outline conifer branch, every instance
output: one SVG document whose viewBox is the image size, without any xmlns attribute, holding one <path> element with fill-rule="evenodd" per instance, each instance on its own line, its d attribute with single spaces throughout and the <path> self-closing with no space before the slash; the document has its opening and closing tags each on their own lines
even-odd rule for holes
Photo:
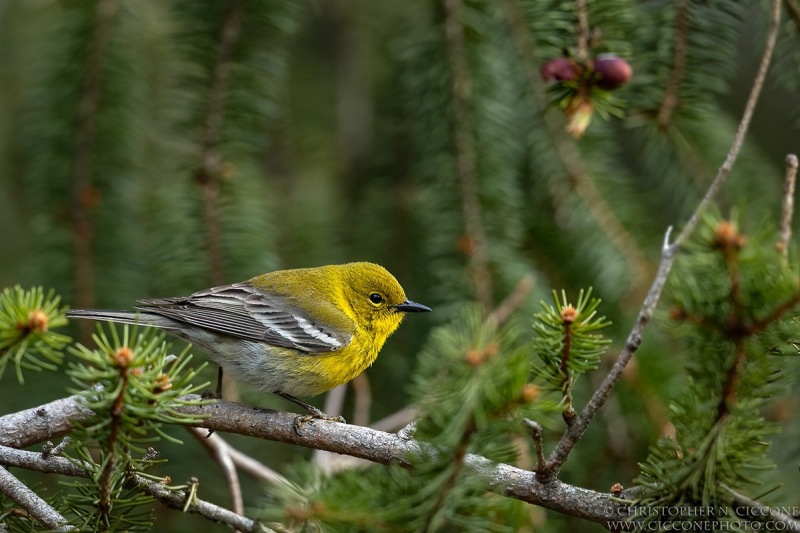
<svg viewBox="0 0 800 533">
<path fill-rule="evenodd" d="M 117 469 L 116 463 L 117 445 L 122 418 L 122 413 L 125 406 L 124 402 L 128 384 L 127 369 L 127 363 L 119 365 L 120 381 L 119 391 L 110 409 L 109 423 L 110 427 L 106 444 L 106 450 L 105 464 L 98 480 L 100 495 L 98 506 L 101 513 L 108 516 L 111 512 L 112 500 L 112 477 Z"/>
<path fill-rule="evenodd" d="M 682 310 L 676 309 L 674 318 L 686 321 L 696 325 L 717 331 L 722 334 L 734 338 L 738 336 L 751 336 L 761 332 L 788 312 L 800 305 L 800 293 L 796 293 L 773 309 L 768 315 L 763 318 L 750 322 L 737 322 L 730 320 L 721 323 L 704 316 L 692 314 L 687 314 Z"/>
<path fill-rule="evenodd" d="M 800 293 L 796 293 L 786 301 L 778 305 L 770 314 L 748 326 L 748 331 L 750 335 L 755 334 L 763 330 L 772 323 L 778 320 L 785 314 L 800 305 Z"/>
<path fill-rule="evenodd" d="M 90 477 L 92 471 L 88 465 L 84 467 L 73 460 L 53 456 L 46 458 L 38 453 L 0 446 L 0 465 L 9 466 L 45 473 L 63 475 L 73 477 L 86 478 Z M 225 524 L 232 528 L 242 531 L 272 531 L 239 513 L 234 512 L 197 498 L 195 498 L 189 508 L 188 512 L 200 515 L 212 521 Z M 162 484 L 133 473 L 129 479 L 140 487 L 144 492 L 168 507 L 182 511 L 186 503 L 187 493 L 171 490 Z M 0 471 L 5 469 L 0 466 Z"/>
<path fill-rule="evenodd" d="M 671 123 L 674 112 L 679 102 L 679 90 L 685 74 L 687 54 L 689 4 L 688 0 L 676 0 L 675 39 L 672 66 L 663 99 L 657 115 L 657 124 L 662 130 L 666 130 Z"/>
<path fill-rule="evenodd" d="M 6 468 L 0 465 L 0 492 L 8 498 L 16 503 L 26 511 L 30 516 L 49 530 L 65 531 L 74 529 L 73 527 L 66 525 L 67 520 L 51 506 L 23 483 L 9 472 Z"/>
<path fill-rule="evenodd" d="M 781 217 L 779 229 L 779 239 L 776 247 L 783 255 L 785 260 L 788 258 L 788 249 L 792 231 L 791 224 L 793 213 L 795 185 L 798 168 L 798 157 L 794 154 L 789 154 L 786 158 L 786 168 L 783 193 Z"/>
<path fill-rule="evenodd" d="M 716 420 L 720 421 L 729 414 L 736 401 L 738 380 L 744 368 L 746 358 L 746 354 L 744 338 L 737 338 L 734 345 L 734 357 L 726 376 L 717 410 L 717 416 Z"/>
<path fill-rule="evenodd" d="M 75 153 L 72 174 L 73 181 L 70 214 L 72 226 L 72 247 L 74 266 L 75 300 L 76 307 L 91 308 L 96 306 L 94 287 L 94 265 L 92 249 L 93 231 L 90 209 L 97 194 L 92 185 L 94 150 L 98 110 L 100 105 L 102 72 L 111 35 L 111 21 L 117 6 L 115 0 L 100 0 L 96 3 L 94 28 L 90 42 L 85 74 L 78 104 L 78 115 L 75 136 Z M 79 330 L 83 339 L 88 338 L 92 328 L 92 324 L 80 323 Z"/>
<path fill-rule="evenodd" d="M 790 16 L 799 30 L 800 30 L 800 7 L 795 0 L 784 0 L 784 4 Z"/>
<path fill-rule="evenodd" d="M 445 33 L 452 80 L 453 104 L 453 131 L 455 142 L 456 171 L 460 182 L 465 229 L 466 248 L 469 254 L 470 267 L 478 301 L 487 312 L 492 308 L 492 284 L 486 235 L 483 227 L 476 164 L 476 156 L 469 109 L 470 80 L 464 40 L 463 13 L 463 0 L 442 0 L 446 15 Z"/>
<path fill-rule="evenodd" d="M 434 531 L 440 529 L 440 525 L 436 523 L 437 516 L 443 507 L 448 494 L 452 492 L 456 485 L 457 480 L 460 474 L 464 471 L 470 437 L 476 430 L 475 422 L 473 417 L 469 422 L 464 429 L 457 444 L 454 449 L 448 475 L 437 492 L 436 500 L 427 514 L 423 530 L 428 531 Z"/>
<path fill-rule="evenodd" d="M 586 205 L 592 218 L 609 241 L 624 259 L 631 276 L 631 286 L 635 289 L 643 286 L 650 277 L 651 263 L 598 189 L 573 138 L 566 133 L 556 114 L 544 112 L 542 118 L 552 140 L 555 151 L 568 176 L 574 191 Z M 533 53 L 533 44 L 525 24 L 524 14 L 518 0 L 505 0 L 503 4 L 505 11 L 506 19 L 527 77 L 531 93 L 541 109 L 547 109 L 546 95 L 540 81 L 539 74 Z M 564 203 L 563 194 L 551 188 L 555 204 Z"/>
<path fill-rule="evenodd" d="M 675 244 L 670 244 L 669 239 L 672 228 L 670 227 L 666 233 L 662 250 L 662 258 L 653 283 L 644 301 L 637 318 L 623 348 L 613 366 L 580 414 L 575 420 L 574 424 L 568 427 L 547 460 L 547 467 L 543 474 L 543 482 L 554 479 L 574 447 L 588 428 L 589 424 L 597 412 L 606 402 L 612 390 L 619 379 L 628 363 L 640 346 L 643 334 L 651 319 L 656 306 L 667 279 L 678 250 Z"/>
<path fill-rule="evenodd" d="M 643 333 L 650 321 L 679 249 L 692 233 L 699 222 L 701 215 L 716 195 L 729 174 L 740 150 L 769 67 L 779 28 L 781 0 L 773 0 L 771 6 L 771 22 L 763 56 L 735 137 L 728 154 L 715 179 L 687 223 L 674 242 L 670 244 L 669 240 L 671 228 L 667 231 L 662 249 L 662 257 L 655 277 L 624 347 L 608 374 L 572 426 L 567 429 L 548 459 L 545 480 L 554 479 L 574 447 L 582 437 L 596 413 L 604 404 L 628 363 L 640 346 Z"/>
<path fill-rule="evenodd" d="M 214 404 L 184 406 L 177 409 L 187 415 L 207 417 L 197 427 L 245 435 L 339 453 L 381 464 L 395 464 L 412 469 L 414 457 L 436 458 L 437 450 L 426 443 L 363 427 L 322 420 L 303 425 L 299 433 L 295 428 L 296 414 L 269 410 L 226 401 L 220 401 Z M 603 524 L 623 514 L 617 514 L 618 500 L 609 495 L 554 480 L 546 483 L 535 473 L 505 464 L 493 462 L 481 456 L 467 453 L 464 457 L 464 469 L 485 483 L 486 489 L 564 514 Z M 88 471 L 61 457 L 42 458 L 42 454 L 0 446 L 0 464 L 77 477 L 87 477 Z M 244 531 L 258 531 L 259 523 L 212 504 L 195 498 L 188 511 Z M 184 509 L 187 494 L 167 489 L 161 484 L 134 474 L 131 479 L 147 493 L 171 508 Z M 59 426 L 70 426 L 65 413 L 80 413 L 76 405 L 79 395 L 59 400 L 59 411 L 52 410 L 53 419 L 64 417 L 62 422 L 52 421 Z M 0 439 L 19 424 L 19 417 L 7 415 L 0 418 Z M 771 516 L 782 526 L 792 527 L 793 519 Z M 199 395 L 188 395 L 180 399 L 187 401 L 200 399 Z M 766 506 L 752 500 L 748 505 Z"/>
<path fill-rule="evenodd" d="M 203 218 L 206 235 L 207 256 L 209 260 L 211 284 L 220 285 L 226 282 L 223 263 L 221 227 L 219 212 L 220 176 L 222 161 L 220 150 L 224 117 L 224 107 L 227 96 L 234 50 L 239 38 L 241 28 L 242 8 L 240 0 L 227 0 L 228 8 L 220 32 L 220 42 L 212 70 L 202 141 L 200 159 L 200 167 L 195 174 L 195 178 L 202 188 L 203 196 Z"/>
<path fill-rule="evenodd" d="M 426 461 L 438 454 L 436 449 L 423 442 L 363 427 L 322 420 L 316 420 L 303 426 L 298 433 L 295 423 L 298 414 L 265 409 L 221 400 L 213 404 L 183 406 L 175 409 L 185 415 L 208 417 L 194 426 L 339 453 L 381 464 L 394 464 L 413 469 L 413 457 L 426 457 Z M 555 481 L 546 485 L 539 482 L 535 473 L 508 465 L 493 462 L 481 456 L 466 454 L 463 460 L 465 470 L 483 480 L 488 490 L 563 513 L 601 523 L 609 519 L 609 495 Z M 7 448 L 0 446 L 0 464 L 24 465 L 21 455 L 26 463 L 38 465 L 36 470 L 85 477 L 87 472 L 77 467 L 72 471 L 65 465 L 66 459 L 54 456 L 44 461 L 39 453 L 16 450 L 9 460 L 6 455 Z M 186 502 L 184 495 L 169 491 L 157 483 L 134 477 L 134 481 L 160 501 L 173 508 L 182 509 Z M 75 415 L 87 417 L 92 414 L 78 409 L 79 395 L 60 400 L 58 413 L 53 409 L 53 425 L 70 429 L 69 416 Z M 19 426 L 21 418 L 8 415 L 0 418 L 0 439 Z M 218 516 L 223 509 L 215 506 L 207 515 L 202 504 L 190 506 L 189 512 L 196 512 L 205 516 Z M 195 401 L 201 397 L 195 394 L 182 397 L 182 401 Z M 246 525 L 235 525 L 239 529 L 250 531 Z M 26 440 L 36 442 L 35 438 L 29 434 Z"/>
<path fill-rule="evenodd" d="M 562 411 L 562 416 L 567 425 L 572 425 L 576 415 L 571 394 L 572 386 L 572 378 L 569 366 L 569 362 L 571 353 L 572 333 L 571 328 L 572 322 L 564 318 L 562 325 L 564 336 L 564 340 L 559 368 L 562 380 L 561 385 L 562 396 L 565 405 Z"/>
</svg>

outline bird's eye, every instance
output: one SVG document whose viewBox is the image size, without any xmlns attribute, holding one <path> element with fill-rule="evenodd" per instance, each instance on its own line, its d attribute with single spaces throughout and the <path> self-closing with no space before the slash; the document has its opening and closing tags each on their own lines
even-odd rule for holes
<svg viewBox="0 0 800 533">
<path fill-rule="evenodd" d="M 370 301 L 374 304 L 379 304 L 383 302 L 384 300 L 382 295 L 378 293 L 371 293 L 369 296 Z"/>
</svg>

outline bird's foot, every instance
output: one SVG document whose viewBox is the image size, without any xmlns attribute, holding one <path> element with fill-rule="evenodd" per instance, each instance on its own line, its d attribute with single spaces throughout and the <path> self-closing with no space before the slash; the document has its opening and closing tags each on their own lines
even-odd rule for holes
<svg viewBox="0 0 800 533">
<path fill-rule="evenodd" d="M 316 407 L 289 394 L 281 392 L 274 393 L 306 409 L 311 414 L 296 417 L 294 423 L 295 430 L 298 434 L 303 424 L 311 422 L 316 419 L 342 423 L 346 423 L 345 419 L 340 416 L 331 416 L 326 414 Z"/>
<path fill-rule="evenodd" d="M 322 420 L 342 423 L 346 423 L 345 419 L 341 416 L 331 416 L 312 406 L 305 407 L 309 410 L 310 414 L 296 417 L 294 421 L 295 429 L 298 433 L 304 424 L 312 422 L 315 420 Z"/>
</svg>

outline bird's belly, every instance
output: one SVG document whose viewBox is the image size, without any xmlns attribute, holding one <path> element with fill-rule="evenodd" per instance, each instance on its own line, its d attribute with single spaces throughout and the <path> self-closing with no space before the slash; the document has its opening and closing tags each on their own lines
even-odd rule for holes
<svg viewBox="0 0 800 533">
<path fill-rule="evenodd" d="M 295 396 L 313 396 L 321 394 L 356 377 L 374 361 L 375 357 L 367 353 L 357 353 L 355 357 L 346 357 L 338 352 L 315 354 L 304 353 L 293 349 L 268 345 L 256 342 L 210 334 L 206 331 L 197 328 L 184 332 L 180 336 L 205 352 L 227 373 L 239 381 L 259 390 L 286 393 Z"/>
</svg>

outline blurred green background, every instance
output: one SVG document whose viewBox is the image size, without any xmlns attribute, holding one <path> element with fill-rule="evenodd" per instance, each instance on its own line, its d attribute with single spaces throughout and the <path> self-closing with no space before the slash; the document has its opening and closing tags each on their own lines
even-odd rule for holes
<svg viewBox="0 0 800 533">
<path fill-rule="evenodd" d="M 370 419 L 376 420 L 405 406 L 415 358 L 431 327 L 446 322 L 460 303 L 477 299 L 469 262 L 477 245 L 487 252 L 493 305 L 503 300 L 526 274 L 536 282 L 520 313 L 531 313 L 554 287 L 572 294 L 589 285 L 605 301 L 600 311 L 614 321 L 612 356 L 621 346 L 653 274 L 666 226 L 683 222 L 696 205 L 727 152 L 762 46 L 765 23 L 763 4 L 735 2 L 690 3 L 680 38 L 679 2 L 589 2 L 595 49 L 627 57 L 635 72 L 631 84 L 615 94 L 624 102 L 624 118 L 595 119 L 578 141 L 565 135 L 562 113 L 550 107 L 538 65 L 576 46 L 574 2 L 514 0 L 464 2 L 460 20 L 464 34 L 462 56 L 447 43 L 446 26 L 453 16 L 442 3 L 430 1 L 320 0 L 287 1 L 101 0 L 0 0 L 0 284 L 51 287 L 72 307 L 130 308 L 137 298 L 180 295 L 277 269 L 366 260 L 383 264 L 399 279 L 411 299 L 433 306 L 435 313 L 407 320 L 366 375 L 372 394 Z M 680 383 L 680 349 L 654 326 L 617 394 L 572 457 L 564 480 L 604 492 L 613 482 L 629 483 L 653 438 L 669 430 L 665 402 Z M 720 198 L 723 214 L 738 204 L 752 221 L 778 217 L 785 154 L 797 149 L 798 27 L 787 18 L 770 79 L 741 158 Z M 173 480 L 199 476 L 202 497 L 227 506 L 227 495 L 215 465 L 187 434 L 173 430 L 186 446 L 159 445 Z M 0 389 L 3 414 L 65 396 L 68 382 L 52 374 L 28 375 L 23 387 L 7 372 Z M 308 450 L 232 436 L 229 442 L 279 470 L 311 454 Z M 470 139 L 482 239 L 470 233 L 463 218 L 470 193 L 458 164 L 459 133 Z M 660 114 L 669 82 L 675 78 L 673 46 L 677 38 L 688 39 L 687 61 L 678 81 L 678 104 L 666 119 Z M 209 526 L 204 520 L 160 509 L 159 530 L 184 531 Z M 459 56 L 466 64 L 466 120 L 457 115 L 451 68 Z M 291 410 L 281 399 L 243 389 L 243 402 Z M 262 490 L 244 477 L 247 505 L 263 503 Z M 72 335 L 86 340 L 92 324 L 72 324 Z M 790 458 L 797 445 L 776 446 L 777 457 Z M 576 403 L 584 402 L 592 384 L 583 384 Z M 57 490 L 49 481 L 27 474 L 27 479 Z M 783 408 L 793 413 L 796 400 L 789 398 Z M 351 415 L 352 396 L 349 392 L 344 414 Z"/>
</svg>

